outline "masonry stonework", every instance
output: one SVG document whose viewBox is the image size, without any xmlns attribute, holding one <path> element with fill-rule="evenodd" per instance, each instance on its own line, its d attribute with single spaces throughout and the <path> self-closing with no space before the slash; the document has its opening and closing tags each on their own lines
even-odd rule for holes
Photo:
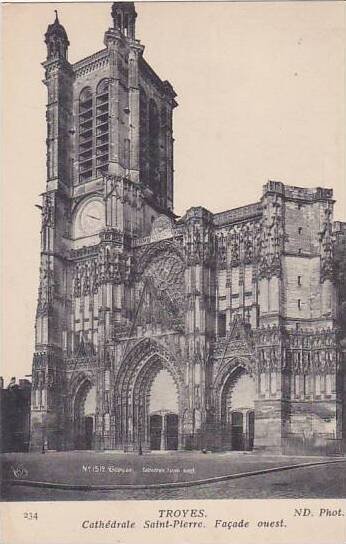
<svg viewBox="0 0 346 544">
<path fill-rule="evenodd" d="M 304 189 L 269 180 L 258 203 L 214 214 L 201 207 L 192 207 L 180 219 L 173 213 L 173 145 L 172 116 L 177 97 L 170 82 L 161 79 L 143 58 L 143 47 L 135 36 L 136 11 L 133 2 L 113 3 L 113 26 L 105 32 L 104 49 L 74 64 L 68 63 L 68 37 L 57 17 L 46 32 L 47 58 L 43 64 L 48 95 L 47 112 L 47 182 L 42 203 L 40 282 L 36 318 L 36 341 L 32 373 L 31 449 L 116 449 L 128 451 L 158 449 L 261 449 L 297 453 L 341 453 L 345 445 L 345 308 L 346 300 L 345 255 L 346 223 L 333 222 L 333 196 L 331 188 Z M 150 402 L 153 383 L 162 371 L 168 372 L 176 386 L 177 414 L 151 413 Z M 233 400 L 240 382 L 249 394 L 244 406 L 234 409 Z M 86 413 L 91 392 L 95 395 L 95 409 L 91 416 Z"/>
</svg>

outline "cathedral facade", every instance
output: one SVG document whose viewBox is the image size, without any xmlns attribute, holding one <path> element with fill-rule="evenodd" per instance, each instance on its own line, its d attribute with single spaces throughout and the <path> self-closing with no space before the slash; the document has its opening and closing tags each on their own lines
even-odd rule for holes
<svg viewBox="0 0 346 544">
<path fill-rule="evenodd" d="M 202 207 L 192 207 L 179 219 L 173 212 L 173 148 L 172 115 L 177 104 L 175 91 L 169 81 L 162 81 L 142 56 L 144 48 L 135 35 L 136 12 L 133 2 L 114 3 L 112 9 L 113 26 L 104 33 L 104 49 L 72 65 L 68 60 L 69 39 L 57 16 L 45 34 L 47 57 L 43 64 L 47 91 L 47 181 L 42 204 L 40 279 L 35 329 L 36 339 L 32 371 L 31 450 L 102 449 L 128 451 L 146 451 L 162 449 L 261 450 L 302 453 L 339 453 L 344 450 L 346 429 L 345 372 L 345 284 L 346 223 L 333 222 L 333 192 L 328 188 L 305 189 L 268 180 L 257 203 L 215 214 Z M 175 410 L 152 410 L 152 387 L 162 373 L 169 374 Z"/>
</svg>

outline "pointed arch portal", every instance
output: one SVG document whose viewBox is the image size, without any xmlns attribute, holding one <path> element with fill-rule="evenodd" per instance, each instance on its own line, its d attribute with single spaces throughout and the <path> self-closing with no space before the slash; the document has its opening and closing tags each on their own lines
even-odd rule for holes
<svg viewBox="0 0 346 544">
<path fill-rule="evenodd" d="M 179 421 L 178 412 L 178 397 L 176 385 L 171 375 L 167 369 L 163 368 L 157 375 L 150 389 L 149 412 L 150 419 L 149 423 L 150 441 L 150 450 L 174 450 L 178 449 L 178 425 Z"/>
<path fill-rule="evenodd" d="M 96 403 L 96 389 L 91 380 L 86 377 L 79 385 L 76 391 L 73 402 L 73 439 L 74 449 L 83 450 L 90 450 L 94 448 L 95 421 Z"/>
<path fill-rule="evenodd" d="M 183 381 L 175 361 L 161 345 L 147 339 L 138 343 L 124 360 L 119 372 L 114 396 L 116 404 L 115 410 L 118 423 L 116 430 L 116 446 L 125 450 L 176 449 L 180 448 L 182 399 L 182 387 Z M 169 386 L 170 394 L 160 395 L 160 389 L 166 391 L 167 382 Z M 166 381 L 166 387 L 160 388 L 160 380 Z"/>
<path fill-rule="evenodd" d="M 255 422 L 254 411 L 256 396 L 256 385 L 254 377 L 249 373 L 244 365 L 235 365 L 226 373 L 224 373 L 222 381 L 220 380 L 218 392 L 218 408 L 221 426 L 221 445 L 222 449 L 231 450 L 252 450 L 254 445 L 254 438 Z"/>
</svg>

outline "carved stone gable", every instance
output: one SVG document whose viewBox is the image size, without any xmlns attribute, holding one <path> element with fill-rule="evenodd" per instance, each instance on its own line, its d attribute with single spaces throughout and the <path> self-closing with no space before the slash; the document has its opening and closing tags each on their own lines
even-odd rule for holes
<svg viewBox="0 0 346 544">
<path fill-rule="evenodd" d="M 250 326 L 239 318 L 237 318 L 232 322 L 230 330 L 226 337 L 217 340 L 212 348 L 212 358 L 214 361 L 214 372 L 216 376 L 226 375 L 234 368 L 240 365 L 244 366 L 249 374 L 253 374 L 256 370 L 256 365 L 255 348 L 252 333 Z"/>
<path fill-rule="evenodd" d="M 242 356 L 251 355 L 254 353 L 254 345 L 250 325 L 241 320 L 239 317 L 236 317 L 232 323 L 229 332 L 226 337 L 224 344 L 221 350 L 223 359 L 224 358 L 234 357 L 236 355 L 244 355 Z"/>
</svg>

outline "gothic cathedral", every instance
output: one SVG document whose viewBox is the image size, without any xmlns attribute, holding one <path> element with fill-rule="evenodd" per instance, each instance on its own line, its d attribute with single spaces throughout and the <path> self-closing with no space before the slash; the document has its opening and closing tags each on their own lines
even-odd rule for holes
<svg viewBox="0 0 346 544">
<path fill-rule="evenodd" d="M 113 26 L 105 32 L 103 49 L 71 65 L 68 60 L 69 39 L 57 16 L 45 34 L 47 57 L 44 64 L 47 92 L 47 181 L 42 204 L 41 257 L 32 377 L 31 450 L 61 450 L 82 449 L 136 451 L 192 449 L 223 450 L 266 450 L 288 453 L 341 453 L 345 445 L 346 283 L 346 223 L 333 222 L 333 193 L 329 188 L 304 189 L 269 180 L 258 203 L 214 214 L 202 207 L 192 207 L 180 219 L 173 212 L 173 152 L 172 113 L 177 104 L 173 85 L 161 79 L 143 57 L 144 47 L 135 36 L 136 12 L 133 2 L 114 2 L 112 9 Z M 152 401 L 161 384 L 161 401 L 170 396 L 170 407 Z"/>
</svg>

